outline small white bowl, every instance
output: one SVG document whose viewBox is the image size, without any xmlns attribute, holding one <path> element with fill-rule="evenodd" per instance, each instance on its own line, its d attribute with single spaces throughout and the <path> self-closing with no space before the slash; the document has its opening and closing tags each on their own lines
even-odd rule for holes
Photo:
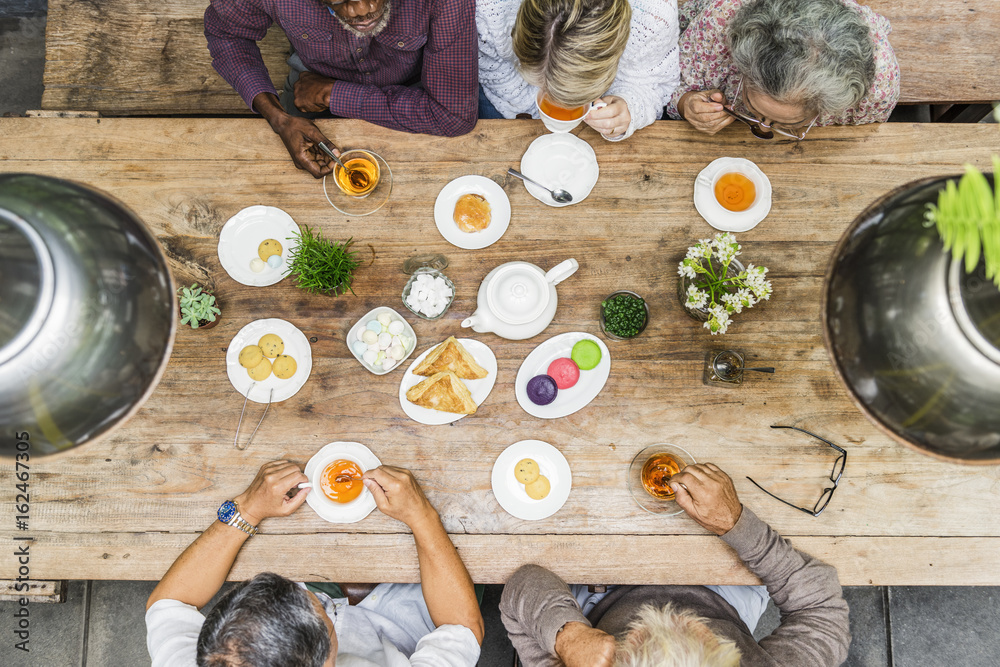
<svg viewBox="0 0 1000 667">
<path fill-rule="evenodd" d="M 715 160 L 700 172 L 696 179 L 694 189 L 694 204 L 701 216 L 715 229 L 728 232 L 745 232 L 759 224 L 769 213 L 771 206 L 771 185 L 767 176 L 752 162 L 742 158 L 724 157 Z M 733 172 L 740 173 L 752 181 L 756 190 L 756 199 L 748 209 L 738 212 L 729 211 L 718 202 L 714 193 L 714 185 L 722 175 Z"/>
<path fill-rule="evenodd" d="M 403 362 L 413 353 L 417 345 L 417 338 L 411 325 L 394 309 L 384 306 L 375 308 L 363 316 L 353 325 L 348 333 L 346 341 L 348 347 L 352 354 L 364 368 L 377 375 L 383 375 L 401 366 Z M 363 355 L 359 355 L 354 348 L 353 343 L 359 340 L 357 336 L 359 330 L 365 330 L 369 321 L 376 319 L 381 313 L 389 313 L 394 321 L 402 321 L 404 328 L 403 334 L 412 339 L 412 344 L 406 347 L 406 355 L 389 369 L 377 368 L 364 361 Z"/>
</svg>

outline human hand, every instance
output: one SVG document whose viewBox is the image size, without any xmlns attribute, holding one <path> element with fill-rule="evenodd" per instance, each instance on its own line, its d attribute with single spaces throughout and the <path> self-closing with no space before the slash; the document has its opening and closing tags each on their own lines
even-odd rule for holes
<svg viewBox="0 0 1000 667">
<path fill-rule="evenodd" d="M 621 97 L 610 95 L 594 101 L 606 103 L 606 107 L 593 109 L 585 119 L 586 123 L 606 137 L 616 137 L 626 133 L 631 122 L 631 117 L 627 102 Z"/>
<path fill-rule="evenodd" d="M 612 667 L 616 647 L 614 637 L 603 631 L 589 626 L 583 623 L 570 621 L 566 623 L 556 636 L 555 649 L 557 655 L 566 667 Z"/>
<path fill-rule="evenodd" d="M 311 120 L 285 114 L 271 125 L 281 138 L 293 161 L 298 168 L 307 171 L 317 179 L 333 172 L 333 161 L 317 145 L 322 142 L 326 142 L 329 146 L 329 141 Z M 339 151 L 334 151 L 339 157 Z"/>
<path fill-rule="evenodd" d="M 263 464 L 248 488 L 233 499 L 239 506 L 239 511 L 243 518 L 253 525 L 257 525 L 265 518 L 290 515 L 304 502 L 309 491 L 308 488 L 297 489 L 298 483 L 307 482 L 308 478 L 297 465 L 284 459 Z M 289 492 L 295 490 L 295 494 L 288 496 Z"/>
<path fill-rule="evenodd" d="M 363 475 L 363 483 L 372 494 L 379 510 L 388 516 L 403 522 L 412 530 L 431 517 L 437 517 L 437 513 L 425 496 L 417 481 L 409 470 L 384 465 L 367 471 Z"/>
<path fill-rule="evenodd" d="M 689 465 L 670 479 L 669 486 L 675 491 L 677 503 L 701 526 L 721 536 L 733 528 L 741 515 L 742 507 L 730 477 L 714 463 Z"/>
<path fill-rule="evenodd" d="M 308 71 L 302 71 L 293 87 L 294 101 L 296 108 L 303 112 L 319 112 L 328 111 L 334 80 Z"/>
<path fill-rule="evenodd" d="M 691 125 L 700 131 L 713 135 L 734 121 L 734 118 L 724 111 L 725 95 L 718 89 L 703 91 L 694 91 L 684 94 L 678 102 L 678 111 Z"/>
</svg>

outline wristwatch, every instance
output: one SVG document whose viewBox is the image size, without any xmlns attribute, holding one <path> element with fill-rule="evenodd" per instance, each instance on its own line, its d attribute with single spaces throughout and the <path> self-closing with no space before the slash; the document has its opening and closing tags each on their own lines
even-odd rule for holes
<svg viewBox="0 0 1000 667">
<path fill-rule="evenodd" d="M 243 519 L 239 511 L 238 503 L 232 500 L 226 500 L 219 508 L 217 514 L 219 521 L 227 525 L 235 527 L 252 537 L 258 532 L 258 527 L 251 524 Z"/>
</svg>

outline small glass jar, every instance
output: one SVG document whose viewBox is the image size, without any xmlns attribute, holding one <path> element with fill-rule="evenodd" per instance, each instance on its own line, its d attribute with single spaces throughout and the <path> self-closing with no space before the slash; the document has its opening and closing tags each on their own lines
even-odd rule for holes
<svg viewBox="0 0 1000 667">
<path fill-rule="evenodd" d="M 404 287 L 402 294 L 402 300 L 404 305 L 410 312 L 423 319 L 432 321 L 439 319 L 447 312 L 454 300 L 455 296 L 455 287 L 451 280 L 444 274 L 440 271 L 429 267 L 422 267 L 415 270 Z M 413 308 L 408 302 L 408 298 L 419 276 L 428 274 L 432 278 L 440 277 L 444 280 L 446 285 L 450 288 L 452 293 L 447 303 L 441 312 L 433 316 L 429 316 Z"/>
<path fill-rule="evenodd" d="M 600 326 L 603 333 L 610 339 L 619 341 L 628 340 L 641 334 L 647 326 L 649 321 L 649 309 L 648 305 L 642 297 L 636 293 L 628 290 L 618 290 L 609 295 L 601 302 L 600 309 Z M 642 324 L 635 335 L 627 337 L 620 336 L 608 330 L 606 326 L 604 303 L 619 295 L 627 295 L 641 300 L 644 308 L 644 319 Z"/>
</svg>

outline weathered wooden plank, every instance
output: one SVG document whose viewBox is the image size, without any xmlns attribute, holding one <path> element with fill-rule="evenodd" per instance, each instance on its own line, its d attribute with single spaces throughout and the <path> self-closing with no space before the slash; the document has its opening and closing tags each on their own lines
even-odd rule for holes
<svg viewBox="0 0 1000 667">
<path fill-rule="evenodd" d="M 0 580 L 0 602 L 15 602 L 26 599 L 30 604 L 45 603 L 60 603 L 65 601 L 66 581 L 40 581 L 34 580 L 28 581 Z"/>
<path fill-rule="evenodd" d="M 501 581 L 517 564 L 538 557 L 575 580 L 610 583 L 608 572 L 633 581 L 747 581 L 723 548 L 686 517 L 653 517 L 635 506 L 624 487 L 626 466 L 637 451 L 657 441 L 674 442 L 731 472 L 743 502 L 796 543 L 823 551 L 857 583 L 996 583 L 995 569 L 983 565 L 1000 537 L 1000 467 L 971 468 L 935 461 L 889 442 L 852 406 L 830 369 L 820 334 L 818 303 L 827 257 L 849 220 L 883 193 L 914 178 L 956 172 L 965 160 L 984 166 L 997 137 L 995 127 L 908 125 L 819 129 L 804 142 L 767 144 L 733 128 L 709 139 L 678 123 L 659 123 L 644 131 L 645 140 L 608 145 L 588 129 L 580 133 L 598 152 L 603 176 L 586 203 L 557 211 L 543 206 L 502 175 L 541 129 L 538 123 L 483 122 L 469 138 L 443 139 L 397 133 L 348 120 L 322 124 L 332 138 L 359 138 L 391 160 L 395 181 L 390 205 L 362 221 L 334 214 L 315 180 L 296 170 L 266 124 L 252 120 L 2 119 L 0 123 L 0 171 L 29 171 L 79 179 L 114 194 L 143 217 L 177 263 L 196 267 L 215 283 L 224 311 L 222 323 L 208 332 L 181 328 L 163 380 L 143 409 L 110 439 L 33 463 L 31 529 L 43 555 L 32 559 L 32 576 L 51 578 L 158 578 L 198 530 L 209 524 L 220 501 L 243 490 L 260 463 L 280 456 L 302 463 L 331 439 L 357 440 L 370 446 L 383 461 L 413 468 L 480 581 Z M 582 269 L 560 287 L 557 318 L 543 334 L 527 341 L 504 341 L 490 334 L 477 334 L 499 357 L 498 383 L 478 413 L 451 426 L 425 427 L 404 417 L 397 400 L 399 372 L 376 378 L 361 370 L 343 342 L 354 319 L 379 304 L 397 306 L 406 277 L 398 267 L 412 252 L 445 252 L 458 299 L 438 322 L 414 321 L 420 349 L 460 330 L 457 324 L 475 308 L 477 286 L 490 267 L 523 258 L 546 267 L 574 255 Z M 690 192 L 696 173 L 714 157 L 736 154 L 761 164 L 774 186 L 772 213 L 760 227 L 740 236 L 746 259 L 771 267 L 776 291 L 771 301 L 743 314 L 725 338 L 713 338 L 685 315 L 675 297 L 676 263 L 693 240 L 712 233 L 694 210 Z M 218 233 L 229 216 L 251 204 L 274 204 L 334 237 L 354 236 L 364 255 L 375 247 L 375 263 L 358 270 L 354 295 L 335 299 L 302 294 L 288 280 L 266 289 L 244 288 L 224 274 L 216 254 Z M 597 302 L 619 286 L 645 294 L 653 313 L 648 331 L 629 343 L 611 343 L 614 373 L 592 405 L 564 419 L 545 421 L 527 415 L 514 401 L 513 382 L 521 361 L 540 340 L 565 331 L 597 331 Z M 338 544 L 358 552 L 344 578 L 376 581 L 387 571 L 416 576 L 400 524 L 375 512 L 359 525 L 328 525 L 306 507 L 287 519 L 267 523 L 233 576 L 287 565 L 289 575 L 308 579 L 311 565 L 343 561 Z M 249 450 L 235 451 L 231 443 L 242 400 L 224 377 L 224 351 L 239 328 L 255 318 L 289 318 L 312 340 L 312 377 L 293 399 L 273 406 Z M 546 439 L 565 453 L 573 471 L 574 487 L 562 511 L 541 522 L 519 522 L 499 508 L 490 489 L 491 464 L 507 444 L 526 438 Z M 514 217 L 504 240 L 482 251 L 461 251 L 445 243 L 431 220 L 434 197 L 447 180 L 472 171 L 496 177 L 510 195 Z M 805 438 L 771 432 L 772 423 L 798 423 L 849 448 L 849 467 L 830 508 L 818 520 L 789 509 L 752 487 L 745 475 L 804 505 L 818 496 L 830 459 Z M 752 377 L 738 390 L 701 385 L 705 353 L 729 345 L 779 369 L 773 377 Z M 636 554 L 687 539 L 685 567 L 650 571 Z M 333 550 L 308 558 L 317 543 Z"/>
<path fill-rule="evenodd" d="M 213 69 L 204 36 L 203 17 L 206 0 L 175 0 L 150 6 L 130 0 L 51 0 L 48 9 L 43 109 L 92 109 L 110 115 L 133 115 L 171 113 L 248 113 L 245 103 Z M 1000 76 L 995 63 L 995 40 L 1000 31 L 1000 11 L 993 0 L 916 0 L 874 0 L 868 4 L 891 20 L 893 28 L 890 39 L 901 67 L 901 103 L 981 102 L 1000 99 Z M 287 73 L 285 61 L 289 47 L 282 31 L 275 26 L 261 44 L 262 56 L 279 91 Z"/>
</svg>

